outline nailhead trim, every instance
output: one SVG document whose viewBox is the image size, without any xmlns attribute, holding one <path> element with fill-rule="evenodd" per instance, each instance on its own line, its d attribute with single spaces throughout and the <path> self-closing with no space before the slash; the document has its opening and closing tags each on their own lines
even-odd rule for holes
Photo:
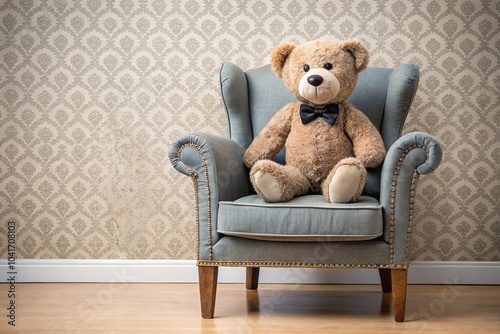
<svg viewBox="0 0 500 334">
<path fill-rule="evenodd" d="M 198 266 L 221 266 L 244 267 L 284 267 L 317 268 L 367 268 L 371 269 L 378 268 L 389 268 L 390 266 L 386 264 L 333 264 L 317 263 L 295 262 L 267 261 L 219 261 L 221 260 L 213 261 L 200 260 L 196 262 Z"/>
</svg>

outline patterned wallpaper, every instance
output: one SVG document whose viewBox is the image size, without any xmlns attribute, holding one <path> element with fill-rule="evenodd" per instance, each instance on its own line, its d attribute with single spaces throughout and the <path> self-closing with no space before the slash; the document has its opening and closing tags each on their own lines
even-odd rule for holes
<svg viewBox="0 0 500 334">
<path fill-rule="evenodd" d="M 421 85 L 404 131 L 423 130 L 441 139 L 445 150 L 443 164 L 436 173 L 422 178 L 419 185 L 413 259 L 419 260 L 500 260 L 500 121 L 499 98 L 500 2 L 488 0 L 435 1 L 301 0 L 272 1 L 134 0 L 7 0 L 0 3 L 0 247 L 6 249 L 6 222 L 17 221 L 17 254 L 22 258 L 70 258 L 191 259 L 195 257 L 195 214 L 191 181 L 174 171 L 166 157 L 169 143 L 182 132 L 197 130 L 225 135 L 226 121 L 218 90 L 218 68 L 223 61 L 230 60 L 246 69 L 267 63 L 270 50 L 282 41 L 302 42 L 319 38 L 343 39 L 357 37 L 366 43 L 372 55 L 371 66 L 393 66 L 402 62 L 417 63 L 421 69 Z"/>
</svg>

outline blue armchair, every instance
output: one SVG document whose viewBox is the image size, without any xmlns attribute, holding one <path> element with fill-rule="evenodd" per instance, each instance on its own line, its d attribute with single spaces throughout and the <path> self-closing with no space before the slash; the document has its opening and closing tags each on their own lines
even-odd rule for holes
<svg viewBox="0 0 500 334">
<path fill-rule="evenodd" d="M 407 271 L 409 264 L 411 231 L 414 223 L 415 188 L 420 175 L 429 173 L 436 169 L 441 161 L 442 151 L 437 140 L 425 133 L 414 132 L 401 136 L 403 126 L 418 86 L 419 72 L 415 65 L 403 64 L 393 69 L 371 67 L 360 73 L 357 86 L 349 101 L 366 114 L 380 132 L 388 152 L 382 166 L 369 170 L 366 184 L 359 202 L 347 204 L 327 203 L 322 195 L 309 194 L 284 203 L 267 203 L 255 194 L 249 181 L 248 172 L 241 159 L 245 150 L 275 112 L 294 99 L 268 65 L 245 72 L 232 63 L 224 63 L 220 72 L 221 94 L 228 117 L 229 138 L 202 133 L 186 133 L 175 139 L 169 150 L 169 159 L 178 171 L 192 178 L 195 186 L 196 223 L 198 234 L 197 256 L 202 318 L 214 318 L 218 266 L 238 266 L 247 268 L 247 289 L 258 289 L 259 267 L 330 268 L 371 268 L 379 270 L 383 293 L 393 292 L 395 321 L 404 321 L 406 299 Z M 274 159 L 285 164 L 285 154 L 283 149 Z"/>
</svg>

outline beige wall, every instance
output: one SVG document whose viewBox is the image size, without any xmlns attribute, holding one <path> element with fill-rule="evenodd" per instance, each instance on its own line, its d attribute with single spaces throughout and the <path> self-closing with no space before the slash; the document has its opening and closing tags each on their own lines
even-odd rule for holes
<svg viewBox="0 0 500 334">
<path fill-rule="evenodd" d="M 197 130 L 224 135 L 227 123 L 218 92 L 217 69 L 223 61 L 230 60 L 246 69 L 267 63 L 270 50 L 282 41 L 302 42 L 312 39 L 329 37 L 339 39 L 358 37 L 366 43 L 372 54 L 371 66 L 393 66 L 402 62 L 417 63 L 421 69 L 421 84 L 404 131 L 423 130 L 441 139 L 445 150 L 443 164 L 436 173 L 422 178 L 418 190 L 414 260 L 500 260 L 500 168 L 499 51 L 500 45 L 499 8 L 495 1 L 318 1 L 166 1 L 35 0 L 30 1 L 2 1 L 0 8 L 0 246 L 4 258 L 6 246 L 6 222 L 17 221 L 17 255 L 22 258 L 89 258 L 194 259 L 195 219 L 192 182 L 175 172 L 166 157 L 169 143 L 182 132 Z"/>
</svg>

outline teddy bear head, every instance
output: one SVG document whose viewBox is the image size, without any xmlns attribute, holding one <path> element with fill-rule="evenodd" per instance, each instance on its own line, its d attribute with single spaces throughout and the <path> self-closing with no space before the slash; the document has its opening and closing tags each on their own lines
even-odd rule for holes
<svg viewBox="0 0 500 334">
<path fill-rule="evenodd" d="M 276 75 L 281 78 L 288 89 L 298 100 L 314 107 L 321 107 L 327 104 L 343 102 L 353 92 L 357 82 L 358 73 L 367 67 L 369 59 L 368 49 L 359 41 L 352 39 L 339 42 L 331 40 L 317 40 L 298 45 L 286 42 L 277 46 L 271 53 L 271 66 Z"/>
</svg>

